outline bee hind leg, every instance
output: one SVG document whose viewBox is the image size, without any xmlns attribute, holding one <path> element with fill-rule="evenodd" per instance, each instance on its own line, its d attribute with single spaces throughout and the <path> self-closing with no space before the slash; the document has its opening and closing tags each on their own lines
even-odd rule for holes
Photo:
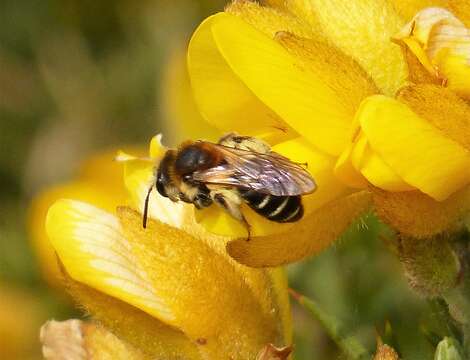
<svg viewBox="0 0 470 360">
<path fill-rule="evenodd" d="M 225 210 L 233 217 L 238 220 L 242 222 L 246 229 L 248 234 L 247 240 L 250 240 L 251 236 L 251 227 L 242 213 L 240 208 L 241 202 L 239 195 L 230 190 L 224 189 L 220 190 L 215 190 L 211 191 L 210 195 L 214 202 Z"/>
</svg>

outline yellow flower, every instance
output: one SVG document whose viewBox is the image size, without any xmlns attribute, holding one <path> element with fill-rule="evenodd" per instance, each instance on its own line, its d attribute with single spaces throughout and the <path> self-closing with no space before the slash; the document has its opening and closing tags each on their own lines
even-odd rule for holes
<svg viewBox="0 0 470 360">
<path fill-rule="evenodd" d="M 221 135 L 219 131 L 203 120 L 197 109 L 192 93 L 186 63 L 186 48 L 179 46 L 171 52 L 163 73 L 162 86 L 159 101 L 163 112 L 162 117 L 164 120 L 161 124 L 166 141 L 173 145 L 177 145 L 189 138 L 216 141 Z"/>
<path fill-rule="evenodd" d="M 437 81 L 406 46 L 400 46 L 404 33 L 410 34 L 409 18 L 403 15 L 427 6 L 440 5 L 432 1 L 412 1 L 406 6 L 392 0 L 298 0 L 254 2 L 241 0 L 231 3 L 224 11 L 205 19 L 192 36 L 188 51 L 188 68 L 196 102 L 204 119 L 222 132 L 233 131 L 266 139 L 276 151 L 295 161 L 308 163 L 308 169 L 319 184 L 316 192 L 304 197 L 306 212 L 304 219 L 294 224 L 274 224 L 245 209 L 245 213 L 255 231 L 252 241 L 235 240 L 228 245 L 229 253 L 241 262 L 254 266 L 274 265 L 294 261 L 319 251 L 333 241 L 355 217 L 366 210 L 371 192 L 377 213 L 399 231 L 418 237 L 428 236 L 454 227 L 466 207 L 467 185 L 470 181 L 470 107 L 461 96 L 470 88 L 467 76 L 462 80 L 470 64 L 455 47 L 450 51 L 441 50 L 455 43 L 450 38 L 430 61 L 448 81 Z M 242 228 L 225 214 L 210 208 L 198 213 L 200 221 L 208 230 L 230 236 L 243 236 Z M 469 7 L 462 1 L 453 1 L 451 10 L 463 17 L 458 32 L 465 40 L 468 29 L 463 25 L 470 16 Z M 424 45 L 419 37 L 415 42 Z"/>
<path fill-rule="evenodd" d="M 72 181 L 54 186 L 43 191 L 34 198 L 30 206 L 28 217 L 30 238 L 41 269 L 47 281 L 52 285 L 59 285 L 61 277 L 54 250 L 50 244 L 44 225 L 48 208 L 57 200 L 63 198 L 72 198 L 83 201 L 89 202 L 105 210 L 113 211 L 118 205 L 124 205 L 128 193 L 122 183 L 122 166 L 113 160 L 117 151 L 106 151 L 92 156 L 81 164 L 77 177 Z"/>
<path fill-rule="evenodd" d="M 152 193 L 150 217 L 146 230 L 142 226 L 142 215 L 129 207 L 119 207 L 115 210 L 107 211 L 85 202 L 73 200 L 58 200 L 48 211 L 46 223 L 47 233 L 63 267 L 69 290 L 75 299 L 92 317 L 126 344 L 152 358 L 187 359 L 214 358 L 253 359 L 268 344 L 279 346 L 290 345 L 292 339 L 286 279 L 281 269 L 251 269 L 238 264 L 225 253 L 225 239 L 209 234 L 191 221 L 192 213 L 186 214 L 189 208 Z M 141 196 L 138 185 L 142 176 L 147 173 L 150 162 L 121 153 L 118 158 L 125 162 L 125 183 L 132 191 L 130 202 L 135 207 L 140 206 Z M 151 157 L 161 156 L 162 147 L 157 136 L 151 143 Z"/>
<path fill-rule="evenodd" d="M 470 30 L 454 14 L 447 10 L 442 8 L 427 8 L 418 12 L 414 17 L 394 38 L 398 41 L 402 41 L 417 58 L 424 68 L 435 78 L 439 80 L 450 89 L 455 91 L 465 98 L 470 99 Z"/>
<path fill-rule="evenodd" d="M 60 322 L 54 321 L 49 321 L 41 328 L 40 337 L 44 356 L 46 360 L 69 359 L 102 359 L 125 360 L 147 360 L 156 359 L 142 352 L 130 344 L 117 337 L 106 329 L 95 323 L 82 321 L 75 319 Z M 285 360 L 289 358 L 292 348 L 290 347 L 277 348 L 271 344 L 267 344 L 256 356 L 256 360 Z"/>
</svg>

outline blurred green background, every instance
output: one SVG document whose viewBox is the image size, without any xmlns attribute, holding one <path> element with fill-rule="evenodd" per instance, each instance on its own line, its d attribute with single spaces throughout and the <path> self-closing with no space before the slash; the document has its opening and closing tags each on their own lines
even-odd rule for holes
<svg viewBox="0 0 470 360">
<path fill-rule="evenodd" d="M 127 144 L 141 144 L 176 120 L 166 107 L 167 84 L 169 60 L 183 48 L 196 24 L 206 16 L 223 8 L 223 2 L 216 0 L 131 1 L 49 0 L 1 0 L 0 5 L 0 147 L 0 359 L 39 359 L 38 327 L 48 318 L 64 319 L 77 315 L 62 292 L 50 288 L 44 280 L 30 244 L 30 228 L 28 224 L 29 203 L 40 191 L 52 185 L 72 178 L 82 160 L 97 151 Z M 316 258 L 289 268 L 292 288 L 318 301 L 325 310 L 339 319 L 370 348 L 374 348 L 377 333 L 382 333 L 387 321 L 392 325 L 391 341 L 399 343 L 403 359 L 419 359 L 432 358 L 430 346 L 419 328 L 439 321 L 439 312 L 411 293 L 403 277 L 401 266 L 384 238 L 387 230 L 371 216 L 359 224 L 355 225 L 336 245 Z M 338 349 L 315 320 L 305 310 L 294 304 L 296 338 L 295 351 L 297 359 L 334 359 L 340 357 Z"/>
</svg>

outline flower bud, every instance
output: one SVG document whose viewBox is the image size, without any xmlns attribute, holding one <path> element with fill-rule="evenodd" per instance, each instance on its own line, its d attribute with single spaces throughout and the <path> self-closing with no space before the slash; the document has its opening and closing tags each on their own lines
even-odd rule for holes
<svg viewBox="0 0 470 360">
<path fill-rule="evenodd" d="M 404 236 L 400 236 L 399 252 L 400 258 L 405 270 L 405 273 L 412 288 L 425 297 L 433 297 L 441 295 L 456 286 L 461 269 L 460 261 L 449 242 L 449 235 L 438 235 L 431 238 L 420 239 Z"/>
<path fill-rule="evenodd" d="M 399 43 L 404 43 L 417 58 L 428 72 L 435 78 L 440 80 L 443 85 L 448 87 L 462 96 L 468 99 L 470 95 L 470 85 L 469 81 L 470 67 L 469 63 L 470 57 L 470 31 L 461 20 L 448 10 L 441 8 L 432 7 L 424 9 L 417 13 L 413 19 L 401 29 L 401 30 L 393 39 Z"/>
<path fill-rule="evenodd" d="M 454 339 L 449 337 L 445 337 L 444 339 L 440 341 L 436 349 L 434 360 L 462 360 L 465 358 L 461 347 L 459 343 Z"/>
<path fill-rule="evenodd" d="M 292 347 L 290 346 L 282 347 L 278 348 L 271 344 L 267 344 L 258 354 L 256 360 L 287 360 L 292 351 Z"/>
</svg>

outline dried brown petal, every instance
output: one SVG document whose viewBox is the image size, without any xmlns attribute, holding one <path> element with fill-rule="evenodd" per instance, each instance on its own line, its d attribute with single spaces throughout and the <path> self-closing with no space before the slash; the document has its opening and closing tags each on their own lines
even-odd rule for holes
<svg viewBox="0 0 470 360">
<path fill-rule="evenodd" d="M 256 360 L 283 360 L 288 359 L 289 356 L 292 351 L 292 346 L 278 347 L 277 347 L 272 344 L 267 344 L 258 354 Z"/>
<path fill-rule="evenodd" d="M 43 345 L 42 348 L 43 356 L 48 360 L 61 360 L 65 359 L 72 360 L 85 360 L 89 358 L 89 355 L 85 347 L 83 332 L 83 322 L 77 319 L 73 319 L 62 322 L 52 320 L 47 322 L 41 327 L 40 334 L 40 340 Z"/>
<path fill-rule="evenodd" d="M 377 348 L 377 351 L 374 357 L 374 360 L 397 360 L 400 358 L 399 357 L 395 350 L 391 347 L 385 344 L 379 344 Z"/>
</svg>

